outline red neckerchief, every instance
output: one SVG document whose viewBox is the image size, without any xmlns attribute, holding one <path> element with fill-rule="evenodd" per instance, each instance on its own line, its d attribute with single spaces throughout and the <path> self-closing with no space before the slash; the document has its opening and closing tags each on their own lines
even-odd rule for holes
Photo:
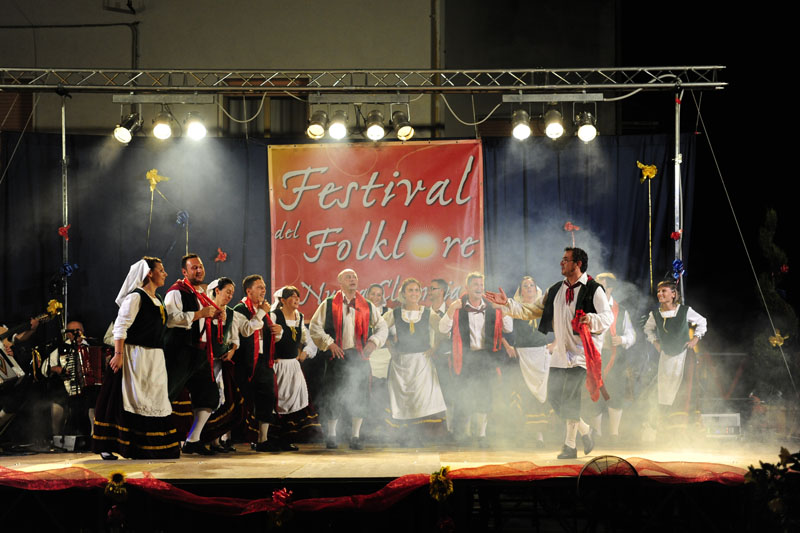
<svg viewBox="0 0 800 533">
<path fill-rule="evenodd" d="M 183 278 L 174 283 L 167 292 L 174 290 L 178 290 L 182 292 L 194 295 L 200 303 L 200 307 L 213 306 L 218 312 L 220 309 L 213 300 L 203 293 L 199 293 L 190 282 Z M 213 366 L 214 355 L 213 354 L 213 348 L 211 340 L 212 324 L 212 317 L 204 318 L 205 322 L 204 327 L 207 335 L 206 352 L 210 367 L 211 377 L 215 381 Z M 218 341 L 222 344 L 222 327 L 218 328 Z"/>
<path fill-rule="evenodd" d="M 459 311 L 462 309 L 457 309 L 454 314 L 453 321 L 453 325 L 451 333 L 452 341 L 452 368 L 456 375 L 460 375 L 463 364 L 463 346 L 460 332 L 459 319 Z M 502 311 L 499 309 L 495 309 L 495 319 L 492 351 L 496 352 L 500 349 L 502 336 Z M 467 312 L 475 312 L 471 310 L 463 309 Z M 482 310 L 485 311 L 486 307 Z"/>
<path fill-rule="evenodd" d="M 588 324 L 581 324 L 580 319 L 587 314 L 582 309 L 578 309 L 572 321 L 572 328 L 579 333 L 584 349 L 587 373 L 586 380 L 586 386 L 593 402 L 597 402 L 601 393 L 607 402 L 610 397 L 604 386 L 602 375 L 602 362 L 601 355 L 594 343 L 592 337 Z"/>
<path fill-rule="evenodd" d="M 254 356 L 253 371 L 249 379 L 251 381 L 259 358 L 259 350 L 262 330 L 256 330 L 253 335 L 254 341 Z M 273 368 L 274 363 L 275 339 L 270 330 L 269 360 L 268 364 L 269 368 Z M 256 317 L 257 311 L 254 304 L 247 296 L 241 300 L 246 306 L 251 314 L 250 318 Z M 265 315 L 266 327 L 268 328 L 273 324 L 268 313 Z"/>
<path fill-rule="evenodd" d="M 615 299 L 612 305 L 612 310 L 614 319 L 609 329 L 609 333 L 611 337 L 610 357 L 605 369 L 604 370 L 604 374 L 606 377 L 614 364 L 617 351 L 617 347 L 613 343 L 613 337 L 616 336 L 616 328 L 619 311 L 619 304 Z"/>
<path fill-rule="evenodd" d="M 370 305 L 360 293 L 355 292 L 355 304 L 354 343 L 356 349 L 363 359 L 367 359 L 363 354 L 363 349 L 368 340 L 370 313 Z M 334 329 L 334 340 L 339 347 L 343 347 L 342 338 L 344 311 L 344 298 L 341 290 L 334 297 L 332 303 L 332 314 Z M 353 308 L 352 302 L 348 302 L 347 306 Z"/>
</svg>

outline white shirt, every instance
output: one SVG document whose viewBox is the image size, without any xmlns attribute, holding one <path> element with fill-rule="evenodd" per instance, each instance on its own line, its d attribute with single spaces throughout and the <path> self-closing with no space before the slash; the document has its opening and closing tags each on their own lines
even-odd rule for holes
<svg viewBox="0 0 800 533">
<path fill-rule="evenodd" d="M 588 281 L 588 275 L 584 272 L 578 280 L 581 284 L 574 289 L 574 298 L 570 304 L 566 303 L 567 284 L 561 283 L 554 301 L 553 330 L 555 339 L 551 361 L 551 367 L 559 368 L 586 367 L 584 349 L 579 336 L 573 332 L 571 322 L 575 315 L 575 309 L 579 294 Z M 603 289 L 599 287 L 594 294 L 593 301 L 596 313 L 586 313 L 589 320 L 589 327 L 593 340 L 598 351 L 602 351 L 603 341 L 603 334 L 610 326 L 613 321 L 613 313 L 610 307 L 608 299 Z M 541 317 L 549 289 L 532 304 L 522 304 L 510 298 L 504 312 L 515 318 L 529 320 Z"/>
<path fill-rule="evenodd" d="M 627 311 L 623 309 L 624 313 L 622 317 L 617 316 L 617 325 L 616 330 L 617 336 L 620 336 L 622 340 L 621 346 L 626 349 L 630 348 L 636 341 L 636 333 Z M 612 308 L 612 314 L 613 310 L 614 300 L 612 296 L 608 295 L 609 304 Z"/>
<path fill-rule="evenodd" d="M 240 344 L 240 337 L 250 337 L 257 331 L 263 329 L 264 324 L 263 319 L 266 315 L 266 311 L 260 307 L 258 307 L 254 316 L 248 319 L 245 315 L 237 311 L 233 312 L 233 323 L 230 332 L 230 342 L 238 347 Z M 264 335 L 260 335 L 259 354 L 263 354 L 264 339 Z M 242 298 L 241 302 L 244 303 L 246 298 Z"/>
<path fill-rule="evenodd" d="M 191 329 L 194 319 L 195 311 L 183 311 L 182 302 L 181 291 L 177 289 L 167 292 L 165 299 L 166 312 L 168 316 L 167 323 L 167 328 L 174 328 Z M 200 342 L 206 342 L 205 320 L 200 320 L 199 326 L 200 338 Z M 200 294 L 204 293 L 204 289 L 198 286 L 194 289 Z M 198 301 L 199 309 L 204 306 Z"/>
<path fill-rule="evenodd" d="M 482 299 L 480 304 L 477 308 L 472 306 L 468 301 L 461 307 L 461 312 L 467 312 L 468 315 L 470 334 L 470 350 L 481 350 L 489 347 L 484 345 L 485 322 L 487 313 L 491 315 L 494 310 L 491 306 L 488 306 L 486 301 Z M 447 313 L 441 317 L 439 324 L 439 331 L 444 334 L 451 334 L 453 323 L 453 318 Z M 513 330 L 513 318 L 504 313 L 502 319 L 502 331 L 510 334 Z M 483 312 L 468 312 L 467 309 L 469 308 L 483 310 Z"/>
<path fill-rule="evenodd" d="M 328 304 L 326 299 L 320 304 L 310 322 L 309 329 L 312 340 L 320 350 L 325 351 L 335 342 L 334 338 L 326 333 L 324 329 Z M 388 328 L 378 308 L 370 302 L 366 302 L 371 306 L 371 326 L 374 334 L 368 339 L 378 348 L 383 346 L 388 336 Z M 343 306 L 342 343 L 341 350 L 351 349 L 355 347 L 355 311 L 345 304 Z"/>
</svg>

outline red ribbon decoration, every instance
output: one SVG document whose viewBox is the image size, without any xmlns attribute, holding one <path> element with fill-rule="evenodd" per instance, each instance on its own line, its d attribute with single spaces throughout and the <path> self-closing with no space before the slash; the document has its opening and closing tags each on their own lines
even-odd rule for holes
<svg viewBox="0 0 800 533">
<path fill-rule="evenodd" d="M 580 230 L 580 227 L 575 225 L 570 222 L 572 221 L 567 221 L 564 226 L 564 230 L 572 232 L 572 231 L 576 231 Z"/>
<path fill-rule="evenodd" d="M 784 274 L 788 273 L 789 269 L 789 268 L 788 264 L 782 264 L 780 268 L 780 272 Z"/>
<path fill-rule="evenodd" d="M 71 224 L 67 224 L 69 225 L 63 226 L 58 228 L 58 232 L 59 236 L 63 237 L 66 241 L 69 241 L 69 235 L 68 233 L 71 226 Z"/>
<path fill-rule="evenodd" d="M 227 259 L 227 253 L 223 251 L 222 250 L 222 249 L 218 247 L 217 251 L 219 252 L 214 260 L 216 262 L 225 262 Z"/>
<path fill-rule="evenodd" d="M 581 324 L 580 319 L 587 314 L 583 310 L 578 309 L 571 323 L 573 328 L 580 336 L 584 351 L 587 371 L 586 382 L 587 389 L 593 402 L 597 402 L 601 393 L 606 402 L 610 397 L 604 386 L 602 375 L 602 362 L 601 355 L 594 343 L 592 337 L 588 324 Z"/>
<path fill-rule="evenodd" d="M 346 305 L 351 308 L 355 314 L 354 321 L 354 344 L 357 351 L 363 360 L 369 359 L 363 355 L 363 349 L 368 341 L 368 337 L 370 321 L 370 305 L 360 293 L 356 292 L 354 306 L 352 301 Z M 342 291 L 338 291 L 332 302 L 332 315 L 335 333 L 334 338 L 334 342 L 338 344 L 340 348 L 343 346 L 342 331 L 343 332 L 344 308 L 344 299 Z"/>
<path fill-rule="evenodd" d="M 275 338 L 270 329 L 268 329 L 272 324 L 269 313 L 265 314 L 266 327 L 269 332 L 270 343 L 269 350 L 269 360 L 268 364 L 269 368 L 273 368 L 274 364 Z M 254 341 L 254 355 L 253 370 L 248 381 L 252 380 L 259 357 L 259 349 L 261 345 L 261 336 L 264 328 L 255 331 L 253 335 Z M 248 297 L 244 297 L 242 301 L 248 309 L 251 315 L 250 319 L 257 316 L 257 309 L 253 301 Z"/>
<path fill-rule="evenodd" d="M 679 240 L 681 238 L 682 232 L 684 230 L 680 229 L 682 230 L 672 232 L 670 235 L 671 239 L 675 241 Z"/>
<path fill-rule="evenodd" d="M 221 311 L 214 301 L 205 294 L 197 292 L 193 285 L 184 278 L 176 282 L 170 290 L 174 288 L 181 291 L 194 294 L 200 303 L 201 307 L 210 306 L 214 307 L 217 311 Z M 212 381 L 215 380 L 213 363 L 214 359 L 213 349 L 211 337 L 212 327 L 212 318 L 205 318 L 205 328 L 207 340 L 205 348 L 211 371 L 211 375 Z M 222 324 L 218 324 L 218 330 L 217 335 L 218 341 L 221 345 L 223 338 Z"/>
</svg>

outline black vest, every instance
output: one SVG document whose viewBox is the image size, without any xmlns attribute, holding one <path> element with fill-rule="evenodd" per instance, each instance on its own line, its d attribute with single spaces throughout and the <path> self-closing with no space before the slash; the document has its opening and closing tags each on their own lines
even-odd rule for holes
<svg viewBox="0 0 800 533">
<path fill-rule="evenodd" d="M 299 313 L 299 319 L 296 326 L 293 328 L 287 325 L 285 316 L 282 309 L 275 309 L 275 316 L 276 318 L 275 323 L 281 326 L 283 330 L 282 337 L 275 345 L 275 359 L 293 359 L 297 358 L 299 349 L 302 344 L 302 335 L 303 315 Z"/>
<path fill-rule="evenodd" d="M 206 319 L 199 319 L 192 322 L 191 328 L 187 329 L 180 327 L 169 327 L 166 333 L 167 343 L 173 347 L 186 346 L 196 346 L 200 341 L 200 322 Z M 196 312 L 201 308 L 197 298 L 194 294 L 178 290 L 181 297 L 183 312 Z"/>
<path fill-rule="evenodd" d="M 335 328 L 333 321 L 332 304 L 334 297 L 337 295 L 335 294 L 325 300 L 326 307 L 326 312 L 324 330 L 340 347 L 343 343 L 342 339 L 337 339 Z M 373 334 L 373 304 L 368 301 L 370 313 L 369 320 L 369 325 L 366 337 L 362 340 L 362 344 L 366 344 L 368 340 Z"/>
<path fill-rule="evenodd" d="M 410 324 L 402 320 L 402 308 L 398 306 L 392 310 L 398 341 L 396 346 L 399 353 L 415 353 L 424 352 L 430 349 L 430 308 L 424 308 L 422 315 L 419 321 L 415 323 L 415 330 L 413 334 L 411 333 Z"/>
<path fill-rule="evenodd" d="M 494 342 L 495 335 L 502 336 L 502 322 L 498 333 L 495 329 L 496 313 L 500 310 L 493 309 L 484 299 L 485 306 L 484 313 L 484 331 L 482 349 L 490 351 L 495 351 Z M 462 349 L 464 352 L 472 350 L 470 339 L 469 314 L 466 310 L 466 304 L 469 298 L 465 295 L 462 299 L 462 308 L 458 311 L 459 331 L 462 342 Z"/>
<path fill-rule="evenodd" d="M 547 345 L 552 339 L 552 335 L 545 334 L 539 331 L 535 326 L 535 322 L 526 320 L 514 319 L 513 334 L 513 345 L 520 348 L 535 347 L 539 347 Z"/>
<path fill-rule="evenodd" d="M 161 308 L 155 305 L 148 294 L 143 289 L 137 289 L 132 292 L 139 294 L 141 302 L 139 310 L 133 322 L 128 328 L 125 343 L 150 348 L 163 348 L 163 340 L 166 327 L 166 312 L 163 301 L 159 293 L 156 294 L 157 299 L 161 302 Z"/>
<path fill-rule="evenodd" d="M 245 366 L 249 369 L 253 369 L 255 344 L 254 339 L 256 335 L 251 335 L 247 337 L 242 336 L 240 332 L 240 344 L 234 356 L 234 360 L 236 364 L 241 364 Z M 266 320 L 262 319 L 264 325 L 260 331 L 264 349 L 268 359 L 269 342 L 267 337 L 265 340 L 264 336 L 272 334 L 266 326 Z M 244 302 L 240 302 L 233 308 L 234 312 L 240 313 L 249 321 L 252 315 Z M 264 354 L 262 353 L 258 359 L 263 360 Z"/>
<path fill-rule="evenodd" d="M 563 281 L 553 285 L 548 289 L 543 312 L 539 326 L 539 331 L 545 334 L 553 331 L 554 305 L 555 298 L 563 283 Z M 593 279 L 589 279 L 584 287 L 581 288 L 577 296 L 575 310 L 582 310 L 586 313 L 597 313 L 593 303 L 594 295 L 597 289 L 603 290 L 601 285 Z"/>
<path fill-rule="evenodd" d="M 688 310 L 688 306 L 680 305 L 678 309 L 675 317 L 663 319 L 657 306 L 653 309 L 652 313 L 656 326 L 655 330 L 663 351 L 666 355 L 676 355 L 681 353 L 685 349 L 685 345 L 689 340 L 689 326 L 687 318 Z"/>
</svg>

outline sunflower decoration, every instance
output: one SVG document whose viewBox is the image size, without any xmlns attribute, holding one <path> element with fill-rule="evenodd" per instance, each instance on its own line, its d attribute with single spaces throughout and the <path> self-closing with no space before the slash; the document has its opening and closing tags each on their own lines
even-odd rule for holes
<svg viewBox="0 0 800 533">
<path fill-rule="evenodd" d="M 637 166 L 642 172 L 642 176 L 639 183 L 644 183 L 648 179 L 653 179 L 657 173 L 657 169 L 656 165 L 647 165 L 637 161 Z"/>
<path fill-rule="evenodd" d="M 773 348 L 782 346 L 786 340 L 790 337 L 788 335 L 784 336 L 781 335 L 780 330 L 776 329 L 775 331 L 775 335 L 769 337 L 769 342 Z"/>
<path fill-rule="evenodd" d="M 152 193 L 155 190 L 158 183 L 169 180 L 169 178 L 162 176 L 158 174 L 158 170 L 154 168 L 150 170 L 146 173 L 146 178 L 150 185 L 150 189 Z"/>
<path fill-rule="evenodd" d="M 439 502 L 445 501 L 449 495 L 453 493 L 453 481 L 449 478 L 450 466 L 444 466 L 439 469 L 441 470 L 435 472 L 430 475 L 429 493 L 433 499 Z"/>
<path fill-rule="evenodd" d="M 60 313 L 63 308 L 63 306 L 59 301 L 55 299 L 51 299 L 48 303 L 46 310 L 49 315 L 54 316 Z"/>
<path fill-rule="evenodd" d="M 126 477 L 124 472 L 120 471 L 112 471 L 109 477 L 109 481 L 106 485 L 104 491 L 104 495 L 117 503 L 125 501 L 127 498 L 127 489 L 125 485 Z"/>
</svg>

